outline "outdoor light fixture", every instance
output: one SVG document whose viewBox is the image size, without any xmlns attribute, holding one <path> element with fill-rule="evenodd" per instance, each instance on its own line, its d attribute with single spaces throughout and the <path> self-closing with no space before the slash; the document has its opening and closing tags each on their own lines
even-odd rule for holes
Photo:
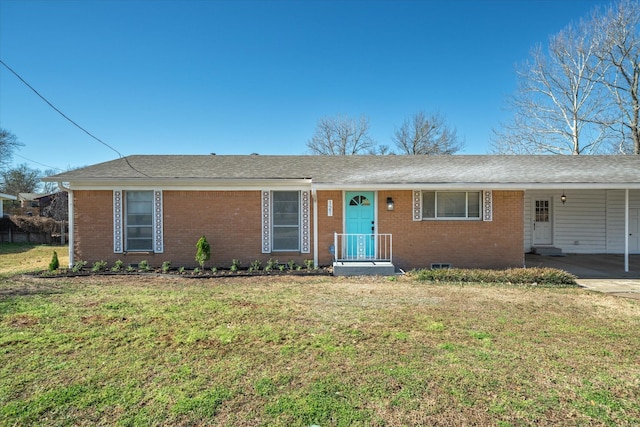
<svg viewBox="0 0 640 427">
<path fill-rule="evenodd" d="M 562 195 L 561 195 L 560 199 L 563 205 L 566 203 L 567 198 L 563 191 Z"/>
<path fill-rule="evenodd" d="M 389 211 L 393 211 L 394 209 L 394 202 L 392 198 L 393 197 L 387 197 L 387 210 Z"/>
</svg>

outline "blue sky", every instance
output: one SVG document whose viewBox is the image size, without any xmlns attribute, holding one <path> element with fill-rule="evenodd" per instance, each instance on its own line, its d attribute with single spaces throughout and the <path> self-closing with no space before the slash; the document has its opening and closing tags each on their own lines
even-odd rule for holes
<svg viewBox="0 0 640 427">
<path fill-rule="evenodd" d="M 491 131 L 509 116 L 503 109 L 506 99 L 516 88 L 514 66 L 527 59 L 531 47 L 548 42 L 548 37 L 606 2 L 586 0 L 311 1 L 99 0 L 1 0 L 0 5 L 0 58 L 65 114 L 124 155 L 139 154 L 304 154 L 319 118 L 338 115 L 370 118 L 372 137 L 380 144 L 391 144 L 392 131 L 417 111 L 440 112 L 467 142 L 463 154 L 487 154 Z M 25 146 L 15 153 L 14 164 L 25 163 L 34 168 L 83 166 L 118 158 L 117 154 L 86 135 L 54 111 L 4 67 L 0 66 L 0 126 L 14 133 Z"/>
</svg>

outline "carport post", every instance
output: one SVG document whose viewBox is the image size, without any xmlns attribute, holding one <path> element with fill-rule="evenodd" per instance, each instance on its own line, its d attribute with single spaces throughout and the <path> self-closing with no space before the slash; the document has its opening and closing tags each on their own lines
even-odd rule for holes
<svg viewBox="0 0 640 427">
<path fill-rule="evenodd" d="M 624 263 L 625 273 L 629 272 L 629 190 L 628 187 L 625 191 L 625 248 Z"/>
</svg>

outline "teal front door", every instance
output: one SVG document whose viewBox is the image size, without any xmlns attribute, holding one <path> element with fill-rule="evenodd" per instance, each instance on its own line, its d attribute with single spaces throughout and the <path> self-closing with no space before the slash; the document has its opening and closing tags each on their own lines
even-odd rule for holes
<svg viewBox="0 0 640 427">
<path fill-rule="evenodd" d="M 353 260 L 366 259 L 373 259 L 375 254 L 375 219 L 374 192 L 346 192 L 346 199 L 345 204 L 346 208 L 345 217 L 346 215 L 345 231 L 347 235 L 343 250 L 346 250 L 346 257 Z"/>
</svg>

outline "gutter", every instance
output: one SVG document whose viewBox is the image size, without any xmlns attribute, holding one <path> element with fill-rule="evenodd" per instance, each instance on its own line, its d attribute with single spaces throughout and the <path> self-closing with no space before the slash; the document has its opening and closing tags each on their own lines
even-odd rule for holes
<svg viewBox="0 0 640 427">
<path fill-rule="evenodd" d="M 68 200 L 69 234 L 68 250 L 69 256 L 69 268 L 72 268 L 74 264 L 74 207 L 73 190 L 67 187 L 59 180 L 57 183 L 59 189 L 68 193 Z"/>
</svg>

